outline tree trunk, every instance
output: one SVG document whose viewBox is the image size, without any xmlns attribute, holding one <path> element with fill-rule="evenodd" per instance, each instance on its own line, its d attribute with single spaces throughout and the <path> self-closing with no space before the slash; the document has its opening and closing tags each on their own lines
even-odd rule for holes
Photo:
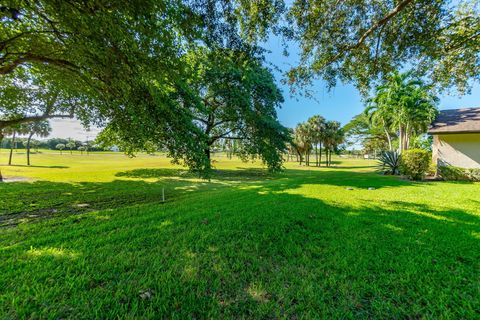
<svg viewBox="0 0 480 320">
<path fill-rule="evenodd" d="M 405 131 L 405 146 L 404 150 L 408 150 L 409 149 L 410 135 L 411 135 L 410 133 L 410 129 L 407 123 Z"/>
<path fill-rule="evenodd" d="M 321 168 L 322 156 L 322 144 L 320 141 L 319 160 L 319 165 Z"/>
<path fill-rule="evenodd" d="M 211 145 L 207 146 L 208 147 L 204 149 L 205 156 L 207 157 L 208 161 L 208 166 L 211 167 L 211 153 L 210 146 Z"/>
<path fill-rule="evenodd" d="M 0 129 L 0 150 L 1 148 L 4 136 L 3 131 L 2 133 L 2 129 Z M 0 183 L 3 182 L 3 175 L 2 177 L 1 168 L 0 170 Z"/>
<path fill-rule="evenodd" d="M 401 125 L 399 128 L 399 152 L 401 155 L 403 148 L 403 128 Z"/>
<path fill-rule="evenodd" d="M 29 136 L 27 142 L 27 165 L 30 166 L 30 147 L 31 139 L 34 133 L 32 131 Z"/>
<path fill-rule="evenodd" d="M 385 129 L 385 133 L 387 138 L 389 149 L 389 151 L 392 151 L 393 150 L 392 143 L 392 139 L 390 134 L 386 128 Z"/>
<path fill-rule="evenodd" d="M 16 133 L 14 130 L 11 142 L 11 145 L 10 152 L 8 165 L 11 165 L 12 162 L 13 150 L 15 142 L 15 139 Z"/>
</svg>

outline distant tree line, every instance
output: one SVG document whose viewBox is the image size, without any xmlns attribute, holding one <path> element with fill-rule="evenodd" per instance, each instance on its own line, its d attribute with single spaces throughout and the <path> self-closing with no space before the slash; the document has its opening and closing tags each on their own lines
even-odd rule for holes
<svg viewBox="0 0 480 320">
<path fill-rule="evenodd" d="M 105 148 L 102 147 L 91 142 L 86 142 L 78 140 L 67 139 L 59 138 L 50 138 L 52 139 L 43 140 L 31 139 L 31 148 L 36 150 L 40 149 L 59 150 L 61 145 L 63 145 L 62 150 L 67 151 L 82 150 L 78 148 L 88 147 L 88 151 L 105 151 Z M 17 149 L 27 149 L 28 138 L 15 138 L 14 142 L 12 137 L 6 137 L 3 141 L 0 148 L 8 149 L 12 148 Z"/>
</svg>

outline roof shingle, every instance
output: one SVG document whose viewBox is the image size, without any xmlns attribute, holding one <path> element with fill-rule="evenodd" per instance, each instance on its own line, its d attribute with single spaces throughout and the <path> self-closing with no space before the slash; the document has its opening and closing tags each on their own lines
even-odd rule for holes
<svg viewBox="0 0 480 320">
<path fill-rule="evenodd" d="M 468 108 L 458 109 L 444 110 L 440 111 L 437 117 L 430 127 L 428 133 L 432 134 L 449 133 L 471 133 L 480 132 L 480 107 L 478 108 Z"/>
</svg>

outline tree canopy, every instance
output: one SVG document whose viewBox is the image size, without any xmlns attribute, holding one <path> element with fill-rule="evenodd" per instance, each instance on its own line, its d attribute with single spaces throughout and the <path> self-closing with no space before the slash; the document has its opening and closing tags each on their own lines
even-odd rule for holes
<svg viewBox="0 0 480 320">
<path fill-rule="evenodd" d="M 204 143 L 207 158 L 210 158 L 210 149 L 214 143 L 220 139 L 227 140 L 239 140 L 241 147 L 238 154 L 245 157 L 258 155 L 272 170 L 280 169 L 282 161 L 281 152 L 285 150 L 285 143 L 288 139 L 288 132 L 277 120 L 276 110 L 283 101 L 283 97 L 270 71 L 262 66 L 262 61 L 242 51 L 223 49 L 210 50 L 203 48 L 188 54 L 185 58 L 190 70 L 189 87 L 195 95 L 196 99 L 184 107 L 190 110 L 194 124 L 201 132 L 196 141 Z"/>
<path fill-rule="evenodd" d="M 189 167 L 200 170 L 208 166 L 202 149 L 194 138 L 200 131 L 192 121 L 191 110 L 185 106 L 198 99 L 189 87 L 190 75 L 184 60 L 185 55 L 199 47 L 213 48 L 217 47 L 241 51 L 253 56 L 259 55 L 262 51 L 254 44 L 267 34 L 267 30 L 282 11 L 283 2 L 279 1 L 270 1 L 257 4 L 243 1 L 179 0 L 147 0 L 142 2 L 93 0 L 89 1 L 63 1 L 53 0 L 29 1 L 13 0 L 1 7 L 2 27 L 0 31 L 0 77 L 17 77 L 27 70 L 30 75 L 53 77 L 66 86 L 77 89 L 90 98 L 90 106 L 95 107 L 96 115 L 90 120 L 98 124 L 109 123 L 106 133 L 121 140 L 126 151 L 131 153 L 144 148 L 146 143 L 154 137 L 165 146 L 175 161 L 183 160 Z M 1 120 L 6 120 L 7 115 L 2 108 L 0 116 Z"/>
<path fill-rule="evenodd" d="M 462 94 L 469 89 L 469 80 L 480 80 L 480 9 L 478 1 L 417 0 L 383 1 L 355 0 L 344 1 L 330 0 L 323 1 L 309 0 L 295 0 L 288 11 L 288 36 L 301 44 L 301 62 L 289 72 L 289 83 L 302 85 L 317 77 L 325 79 L 329 86 L 335 86 L 337 81 L 352 82 L 366 94 L 376 79 L 382 79 L 391 72 L 406 66 L 413 67 L 432 80 L 438 88 L 448 88 L 454 85 Z"/>
</svg>

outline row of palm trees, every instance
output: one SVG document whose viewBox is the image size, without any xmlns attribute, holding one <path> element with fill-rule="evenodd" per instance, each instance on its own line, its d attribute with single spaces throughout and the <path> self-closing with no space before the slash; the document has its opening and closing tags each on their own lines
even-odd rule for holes
<svg viewBox="0 0 480 320">
<path fill-rule="evenodd" d="M 298 162 L 303 163 L 309 167 L 311 164 L 311 159 L 312 153 L 315 157 L 314 166 L 322 166 L 322 154 L 325 153 L 325 165 L 330 166 L 332 162 L 331 158 L 333 153 L 338 150 L 339 145 L 344 142 L 344 132 L 339 122 L 337 121 L 328 121 L 323 117 L 319 115 L 315 115 L 308 119 L 306 122 L 298 124 L 296 128 L 292 131 L 292 141 L 289 146 L 289 156 L 295 155 Z"/>
</svg>

